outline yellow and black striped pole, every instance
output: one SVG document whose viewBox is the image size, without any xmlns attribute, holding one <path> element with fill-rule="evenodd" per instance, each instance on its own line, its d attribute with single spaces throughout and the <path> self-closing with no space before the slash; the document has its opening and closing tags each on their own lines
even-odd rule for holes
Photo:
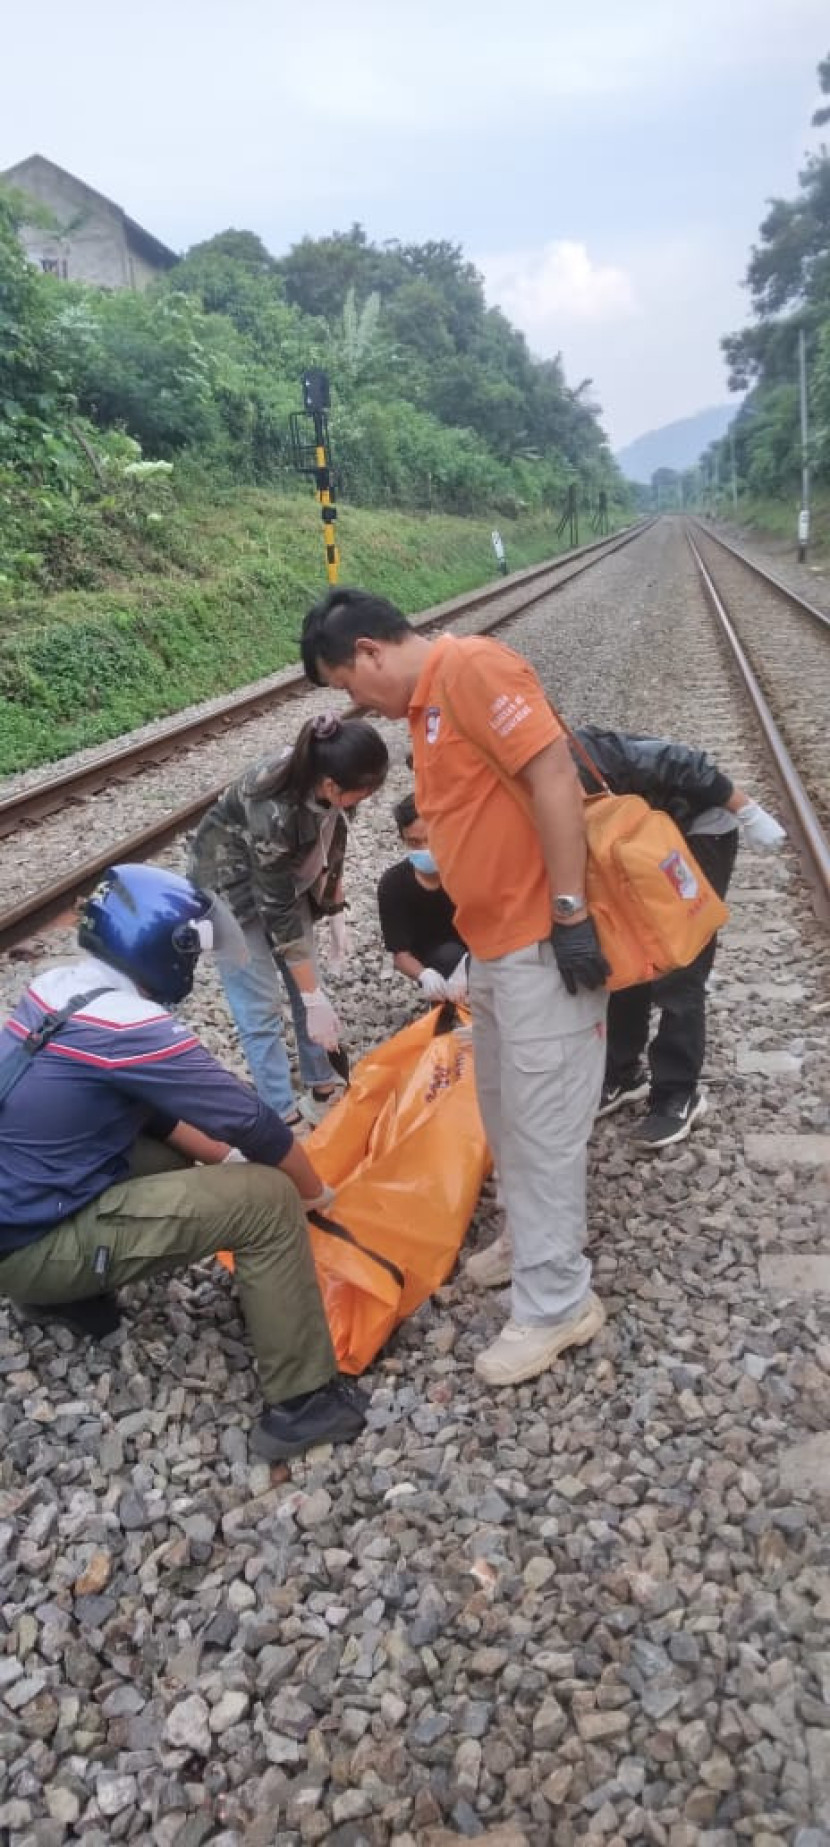
<svg viewBox="0 0 830 1847">
<path fill-rule="evenodd" d="M 324 529 L 326 568 L 329 583 L 336 584 L 338 580 L 339 558 L 335 527 L 337 511 L 332 499 L 331 473 L 325 440 L 321 440 L 322 432 L 317 429 L 317 418 L 315 418 L 315 481 Z"/>
<path fill-rule="evenodd" d="M 330 405 L 329 382 L 326 373 L 315 367 L 305 371 L 302 382 L 305 412 L 313 417 L 315 444 L 314 480 L 323 522 L 327 577 L 330 584 L 337 584 L 340 559 L 336 539 L 336 524 L 337 512 L 332 495 L 332 475 L 326 412 Z"/>
</svg>

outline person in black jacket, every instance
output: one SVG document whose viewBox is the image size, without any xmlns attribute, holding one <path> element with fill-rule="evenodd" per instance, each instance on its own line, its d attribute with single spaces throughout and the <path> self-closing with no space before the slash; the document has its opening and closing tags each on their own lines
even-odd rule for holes
<svg viewBox="0 0 830 1847">
<path fill-rule="evenodd" d="M 683 1140 L 706 1109 L 706 1098 L 698 1086 L 705 1053 L 705 993 L 718 942 L 714 936 L 691 964 L 652 983 L 618 991 L 610 996 L 606 1069 L 598 1119 L 648 1096 L 648 1112 L 635 1137 L 638 1145 L 654 1151 Z M 704 751 L 661 738 L 636 736 L 585 726 L 575 733 L 613 794 L 637 794 L 671 816 L 688 842 L 697 862 L 721 898 L 728 889 L 740 839 L 753 848 L 775 847 L 786 837 L 778 823 L 723 772 Z M 648 1047 L 648 1072 L 644 1064 L 652 1004 L 661 1012 L 657 1032 Z M 597 793 L 597 785 L 575 752 L 575 762 L 586 792 Z"/>
</svg>

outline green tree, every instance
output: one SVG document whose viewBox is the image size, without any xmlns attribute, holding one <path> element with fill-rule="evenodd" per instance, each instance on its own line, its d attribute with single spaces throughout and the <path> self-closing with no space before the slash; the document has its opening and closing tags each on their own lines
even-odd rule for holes
<svg viewBox="0 0 830 1847">
<path fill-rule="evenodd" d="M 25 258 L 18 237 L 22 200 L 0 190 L 0 450 L 20 458 L 20 427 L 29 419 L 33 443 L 38 430 L 50 430 L 71 401 L 71 391 L 65 374 L 58 361 L 54 336 L 54 320 L 48 291 L 43 287 L 43 280 Z"/>
<path fill-rule="evenodd" d="M 830 95 L 830 54 L 821 61 L 818 67 L 819 84 L 822 95 Z M 820 106 L 814 113 L 812 119 L 812 126 L 824 126 L 830 119 L 830 106 Z"/>
<path fill-rule="evenodd" d="M 166 457 L 187 445 L 209 444 L 215 437 L 217 425 L 215 389 L 220 374 L 213 345 L 213 317 L 205 316 L 196 302 L 183 293 L 156 296 L 129 291 L 107 292 L 63 285 L 57 327 L 62 357 L 73 382 L 80 409 L 102 427 L 121 425 L 153 456 Z"/>
<path fill-rule="evenodd" d="M 810 394 L 818 406 L 824 404 L 824 374 L 830 322 L 830 152 L 824 147 L 807 159 L 798 177 L 798 190 L 793 200 L 774 199 L 760 227 L 759 242 L 751 253 L 747 274 L 755 318 L 749 326 L 724 337 L 722 344 L 729 370 L 729 389 L 749 391 L 749 397 L 733 428 L 736 458 L 741 478 L 754 493 L 775 494 L 794 487 L 800 463 L 800 436 L 798 424 L 797 377 L 799 333 L 807 337 Z M 830 474 L 826 444 L 818 440 L 813 459 L 817 468 Z M 830 94 L 830 56 L 818 66 L 821 94 Z M 830 110 L 821 107 L 812 118 L 817 124 L 830 119 Z"/>
<path fill-rule="evenodd" d="M 767 317 L 807 301 L 827 298 L 830 279 L 830 154 L 824 150 L 810 157 L 799 176 L 800 193 L 792 201 L 774 199 L 760 229 L 761 244 L 753 250 L 746 277 L 757 315 Z"/>
<path fill-rule="evenodd" d="M 334 457 L 344 491 L 366 503 L 509 512 L 560 504 L 565 484 L 578 478 L 589 497 L 601 484 L 614 495 L 622 490 L 586 383 L 569 388 L 560 360 L 537 362 L 503 312 L 486 306 L 482 279 L 459 246 L 445 240 L 374 245 L 359 224 L 323 239 L 305 238 L 282 258 L 273 257 L 253 232 L 231 228 L 194 246 L 166 277 L 143 294 L 110 292 L 45 277 L 27 263 L 16 236 L 20 208 L 7 199 L 0 214 L 0 490 L 8 529 L 11 500 L 23 559 L 27 519 L 38 536 L 24 569 L 46 581 L 76 581 L 83 567 L 76 543 L 81 504 L 97 482 L 112 509 L 121 484 L 133 529 L 143 531 L 140 502 L 121 478 L 125 461 L 180 456 L 218 481 L 278 482 L 286 478 L 288 415 L 300 407 L 300 376 L 308 365 L 321 365 L 331 375 Z M 18 484 L 23 480 L 57 489 L 61 500 L 42 498 L 33 517 Z"/>
<path fill-rule="evenodd" d="M 369 362 L 378 332 L 381 302 L 379 292 L 375 290 L 367 297 L 362 309 L 358 309 L 353 285 L 347 293 L 342 316 L 342 361 L 349 377 L 353 382 L 360 376 Z"/>
<path fill-rule="evenodd" d="M 681 503 L 681 472 L 668 467 L 661 467 L 654 472 L 651 478 L 651 484 L 653 505 L 659 509 L 678 507 Z"/>
<path fill-rule="evenodd" d="M 376 289 L 383 297 L 386 292 L 383 283 L 384 256 L 369 243 L 364 228 L 355 222 L 348 232 L 335 232 L 322 239 L 303 238 L 278 262 L 278 270 L 283 282 L 287 300 L 309 315 L 322 318 L 331 325 L 336 324 L 349 290 L 353 288 L 360 303 Z"/>
</svg>

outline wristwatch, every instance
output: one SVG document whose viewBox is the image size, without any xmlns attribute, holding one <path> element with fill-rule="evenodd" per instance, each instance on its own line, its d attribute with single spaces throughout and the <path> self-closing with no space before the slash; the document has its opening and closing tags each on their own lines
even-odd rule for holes
<svg viewBox="0 0 830 1847">
<path fill-rule="evenodd" d="M 566 922 L 571 920 L 587 908 L 586 897 L 569 894 L 557 894 L 553 900 L 553 913 L 556 920 Z"/>
</svg>

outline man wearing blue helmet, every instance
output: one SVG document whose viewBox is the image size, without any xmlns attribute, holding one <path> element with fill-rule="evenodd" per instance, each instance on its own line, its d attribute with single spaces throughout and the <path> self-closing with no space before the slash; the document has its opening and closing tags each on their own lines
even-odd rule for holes
<svg viewBox="0 0 830 1847">
<path fill-rule="evenodd" d="M 240 931 L 220 900 L 175 874 L 153 866 L 125 864 L 111 868 L 81 911 L 79 941 L 85 959 L 46 970 L 32 982 L 0 1034 L 0 1293 L 36 1316 L 56 1316 L 81 1333 L 101 1336 L 118 1326 L 117 1290 L 121 1284 L 184 1267 L 224 1248 L 234 1253 L 236 1281 L 267 1407 L 252 1435 L 252 1448 L 273 1460 L 297 1455 L 316 1442 L 353 1439 L 366 1424 L 361 1393 L 340 1381 L 307 1236 L 305 1211 L 325 1208 L 333 1197 L 280 1116 L 219 1062 L 167 1008 L 188 996 L 200 954 L 209 949 L 229 960 L 238 950 Z"/>
</svg>

